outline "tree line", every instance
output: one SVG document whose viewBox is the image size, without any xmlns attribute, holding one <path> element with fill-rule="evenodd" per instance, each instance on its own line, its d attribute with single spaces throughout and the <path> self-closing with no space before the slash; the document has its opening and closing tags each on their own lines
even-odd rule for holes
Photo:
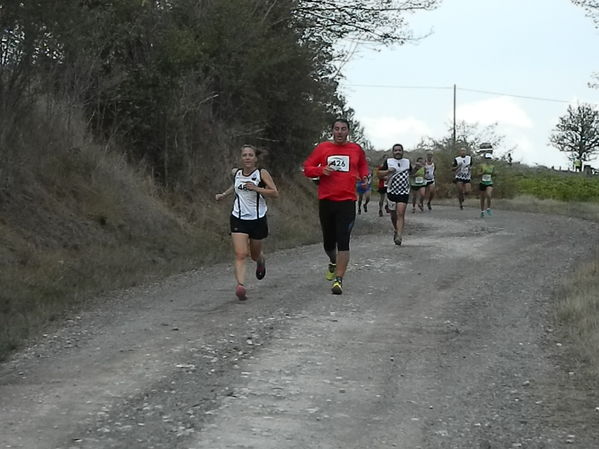
<svg viewBox="0 0 599 449">
<path fill-rule="evenodd" d="M 241 143 L 249 143 L 267 149 L 272 170 L 294 170 L 311 146 L 322 137 L 333 117 L 343 115 L 351 120 L 359 140 L 364 138 L 362 129 L 338 89 L 340 55 L 335 45 L 343 38 L 380 44 L 402 43 L 413 38 L 406 23 L 406 13 L 435 8 L 439 0 L 349 0 L 342 2 L 306 0 L 87 0 L 63 2 L 24 0 L 0 3 L 0 152 L 16 153 L 24 131 L 23 119 L 39 107 L 40 99 L 60 99 L 65 115 L 75 110 L 82 113 L 94 137 L 120 149 L 130 161 L 145 164 L 160 184 L 172 189 L 193 189 L 220 164 L 232 162 Z"/>
<path fill-rule="evenodd" d="M 310 147 L 327 133 L 327 126 L 335 116 L 345 115 L 352 123 L 354 139 L 369 148 L 362 128 L 339 89 L 341 53 L 337 45 L 341 39 L 387 46 L 414 40 L 406 19 L 410 13 L 436 8 L 441 0 L 345 0 L 341 3 L 328 0 L 84 0 L 69 2 L 26 0 L 0 2 L 0 153 L 7 159 L 16 158 L 25 133 L 31 132 L 31 113 L 40 107 L 40 99 L 62 102 L 61 114 L 81 113 L 94 137 L 121 151 L 133 163 L 143 163 L 159 183 L 171 189 L 192 190 L 220 165 L 233 163 L 239 146 L 248 142 L 268 150 L 270 166 L 276 171 L 295 170 Z M 586 160 L 596 150 L 576 142 L 572 145 L 556 134 L 551 143 Z M 573 0 L 596 20 L 598 8 L 596 0 Z M 599 130 L 599 118 L 589 120 L 586 106 L 583 132 Z M 577 117 L 575 109 L 572 118 L 555 130 L 562 131 Z M 45 119 L 37 113 L 36 120 Z"/>
<path fill-rule="evenodd" d="M 590 161 L 599 151 L 599 111 L 596 105 L 582 103 L 574 105 L 569 105 L 565 114 L 559 117 L 558 121 L 549 139 L 549 143 L 560 151 L 569 153 L 569 159 L 573 161 Z M 572 3 L 585 9 L 588 16 L 592 18 L 596 26 L 599 26 L 599 0 L 572 0 Z M 598 88 L 599 74 L 595 73 L 591 82 L 589 82 L 589 87 Z"/>
</svg>

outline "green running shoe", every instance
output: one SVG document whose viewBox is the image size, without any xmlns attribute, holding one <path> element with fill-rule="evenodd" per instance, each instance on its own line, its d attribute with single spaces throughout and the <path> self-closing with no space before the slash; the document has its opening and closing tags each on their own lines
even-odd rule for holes
<svg viewBox="0 0 599 449">
<path fill-rule="evenodd" d="M 336 264 L 329 263 L 327 271 L 325 275 L 326 280 L 331 281 L 335 279 L 336 273 Z"/>
<path fill-rule="evenodd" d="M 332 287 L 332 293 L 336 295 L 341 295 L 342 293 L 342 283 L 341 279 L 338 278 L 333 282 Z"/>
</svg>

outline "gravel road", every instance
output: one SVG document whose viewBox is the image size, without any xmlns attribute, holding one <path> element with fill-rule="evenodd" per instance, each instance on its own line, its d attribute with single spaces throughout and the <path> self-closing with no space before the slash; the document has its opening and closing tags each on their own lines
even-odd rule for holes
<svg viewBox="0 0 599 449">
<path fill-rule="evenodd" d="M 597 224 L 567 218 L 501 211 L 491 218 L 479 219 L 476 210 L 441 206 L 428 213 L 407 214 L 407 234 L 401 247 L 393 244 L 389 219 L 370 212 L 359 216 L 357 226 L 380 223 L 380 233 L 353 236 L 351 261 L 342 296 L 330 295 L 330 284 L 323 279 L 326 259 L 319 244 L 268 254 L 268 275 L 263 281 L 249 280 L 248 301 L 240 304 L 233 295 L 232 264 L 220 264 L 107 297 L 100 306 L 72 318 L 62 328 L 0 365 L 0 448 L 51 449 L 304 448 L 455 448 L 459 449 L 550 448 L 599 448 L 599 394 L 581 379 L 568 345 L 552 327 L 551 315 L 561 277 L 590 254 L 599 234 Z"/>
</svg>

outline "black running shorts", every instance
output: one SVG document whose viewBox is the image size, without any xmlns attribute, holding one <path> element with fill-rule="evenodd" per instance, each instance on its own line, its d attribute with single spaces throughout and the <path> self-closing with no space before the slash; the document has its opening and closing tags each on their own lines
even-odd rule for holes
<svg viewBox="0 0 599 449">
<path fill-rule="evenodd" d="M 268 225 L 266 216 L 258 219 L 250 220 L 243 220 L 231 214 L 230 219 L 230 233 L 238 233 L 247 234 L 251 240 L 262 240 L 268 236 Z"/>
<path fill-rule="evenodd" d="M 397 194 L 387 193 L 388 200 L 395 203 L 405 203 L 407 204 L 409 200 L 409 194 Z"/>
<path fill-rule="evenodd" d="M 461 183 L 466 184 L 471 183 L 471 181 L 470 179 L 454 178 L 453 182 L 456 183 Z"/>
<path fill-rule="evenodd" d="M 339 251 L 349 251 L 350 236 L 354 224 L 356 212 L 355 211 L 355 201 L 351 200 L 343 201 L 335 201 L 324 199 L 319 200 L 319 215 L 323 237 L 323 244 L 325 251 L 331 251 L 336 249 Z"/>
</svg>

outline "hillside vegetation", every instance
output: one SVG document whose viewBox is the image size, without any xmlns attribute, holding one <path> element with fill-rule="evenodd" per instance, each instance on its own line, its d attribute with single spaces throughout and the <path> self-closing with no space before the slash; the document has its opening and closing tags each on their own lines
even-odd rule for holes
<svg viewBox="0 0 599 449">
<path fill-rule="evenodd" d="M 221 178 L 207 179 L 205 190 L 196 192 L 188 197 L 167 191 L 154 182 L 143 165 L 133 166 L 120 154 L 85 138 L 74 140 L 58 115 L 48 124 L 41 118 L 32 120 L 30 132 L 22 134 L 23 148 L 12 160 L 9 180 L 0 191 L 0 283 L 4 286 L 0 293 L 0 354 L 5 354 L 54 320 L 74 311 L 94 294 L 153 280 L 203 264 L 230 258 L 230 245 L 227 227 L 230 205 L 215 204 L 214 194 L 227 188 Z M 276 231 L 268 242 L 268 250 L 316 241 L 319 235 L 316 220 L 314 186 L 297 172 L 285 178 L 278 177 L 277 182 L 285 195 L 271 207 L 271 222 Z"/>
<path fill-rule="evenodd" d="M 226 228 L 228 206 L 215 206 L 213 194 L 228 187 L 230 169 L 237 164 L 239 147 L 248 142 L 269 153 L 264 162 L 285 194 L 271 206 L 274 235 L 269 240 L 269 250 L 317 240 L 314 185 L 302 177 L 298 166 L 315 143 L 323 137 L 333 117 L 343 115 L 352 121 L 355 137 L 366 145 L 352 111 L 338 92 L 337 41 L 348 36 L 378 44 L 402 43 L 412 38 L 404 15 L 435 7 L 437 0 L 398 2 L 395 8 L 381 10 L 374 1 L 349 2 L 337 6 L 311 0 L 204 0 L 125 0 L 109 1 L 85 0 L 77 2 L 4 2 L 0 7 L 0 283 L 0 357 L 71 309 L 76 310 L 84 299 L 104 290 L 127 286 L 231 256 Z"/>
<path fill-rule="evenodd" d="M 327 135 L 328 124 L 340 114 L 352 121 L 353 138 L 369 149 L 351 109 L 337 90 L 340 74 L 334 44 L 340 38 L 359 34 L 361 39 L 389 43 L 411 39 L 404 20 L 405 10 L 433 8 L 438 1 L 405 2 L 389 17 L 367 7 L 372 2 L 345 2 L 350 6 L 324 11 L 328 4 L 309 0 L 268 2 L 260 0 L 200 1 L 154 1 L 124 0 L 109 2 L 87 0 L 79 2 L 15 2 L 2 5 L 0 17 L 0 156 L 0 358 L 70 314 L 90 304 L 99 293 L 143 283 L 209 263 L 232 258 L 226 223 L 230 205 L 216 205 L 213 194 L 228 188 L 230 168 L 236 165 L 240 144 L 251 143 L 267 151 L 265 162 L 281 192 L 281 198 L 270 202 L 272 231 L 266 251 L 319 241 L 314 184 L 302 177 L 299 166 L 315 143 Z M 596 200 L 597 180 L 499 163 L 497 197 L 513 198 L 521 194 L 572 201 Z M 447 198 L 454 194 L 448 171 L 439 172 L 439 198 Z M 434 153 L 439 166 L 448 166 L 453 155 L 447 147 Z M 381 154 L 371 153 L 373 167 Z"/>
</svg>

